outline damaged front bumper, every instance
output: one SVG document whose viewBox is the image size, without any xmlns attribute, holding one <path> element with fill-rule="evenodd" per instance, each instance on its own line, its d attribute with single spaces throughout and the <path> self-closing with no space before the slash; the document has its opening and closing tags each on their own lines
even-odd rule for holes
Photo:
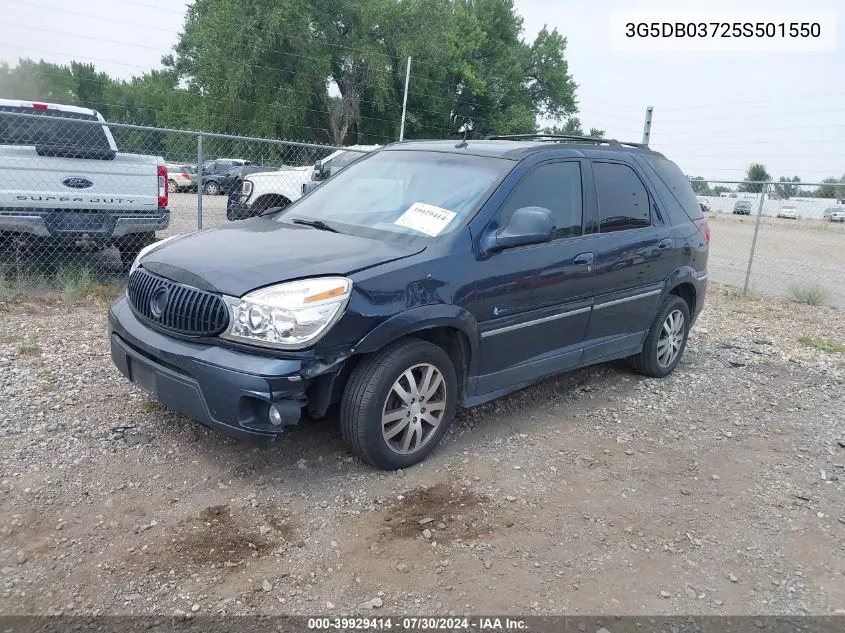
<svg viewBox="0 0 845 633">
<path fill-rule="evenodd" d="M 219 346 L 194 342 L 163 335 L 140 322 L 131 309 L 125 296 L 121 296 L 111 306 L 109 313 L 109 332 L 113 362 L 124 375 L 162 404 L 228 436 L 260 444 L 273 439 L 282 433 L 284 426 L 298 424 L 303 406 L 324 412 L 332 398 L 333 385 L 342 363 L 317 363 L 312 360 L 274 358 Z"/>
</svg>

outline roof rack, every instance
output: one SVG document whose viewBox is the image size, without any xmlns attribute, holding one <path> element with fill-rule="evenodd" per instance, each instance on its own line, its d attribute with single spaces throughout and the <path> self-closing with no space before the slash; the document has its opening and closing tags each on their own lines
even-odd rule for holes
<svg viewBox="0 0 845 633">
<path fill-rule="evenodd" d="M 487 140 L 531 140 L 557 142 L 558 141 L 574 141 L 597 144 L 606 144 L 612 146 L 628 146 L 642 148 L 647 146 L 640 143 L 628 142 L 611 139 L 573 135 L 533 133 L 531 134 L 501 135 L 489 135 L 484 138 Z"/>
</svg>

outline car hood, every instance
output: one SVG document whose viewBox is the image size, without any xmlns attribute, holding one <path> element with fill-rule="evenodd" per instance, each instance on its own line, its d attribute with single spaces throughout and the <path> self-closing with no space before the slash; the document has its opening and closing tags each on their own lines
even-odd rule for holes
<svg viewBox="0 0 845 633">
<path fill-rule="evenodd" d="M 346 275 L 422 252 L 425 247 L 404 247 L 366 238 L 320 230 L 305 226 L 279 222 L 272 218 L 256 218 L 197 232 L 175 238 L 144 256 L 140 263 L 149 271 L 175 281 L 210 291 L 239 297 L 249 291 L 275 283 L 301 278 L 336 274 Z"/>
</svg>

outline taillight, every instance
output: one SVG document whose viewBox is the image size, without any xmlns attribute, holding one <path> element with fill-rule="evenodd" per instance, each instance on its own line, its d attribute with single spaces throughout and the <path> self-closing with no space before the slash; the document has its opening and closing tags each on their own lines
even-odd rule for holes
<svg viewBox="0 0 845 633">
<path fill-rule="evenodd" d="M 694 223 L 700 231 L 706 242 L 709 246 L 711 239 L 711 234 L 709 224 L 706 218 L 700 218 L 702 219 L 695 220 Z"/>
<path fill-rule="evenodd" d="M 161 164 L 157 166 L 158 180 L 158 208 L 164 208 L 168 206 L 168 182 L 167 184 L 168 177 L 166 165 Z"/>
<path fill-rule="evenodd" d="M 188 172 L 186 171 L 185 170 L 182 174 L 182 177 L 187 180 L 190 180 L 190 176 Z"/>
<path fill-rule="evenodd" d="M 33 103 L 32 106 L 35 109 L 45 110 L 48 109 L 48 108 L 47 104 L 41 103 Z"/>
</svg>

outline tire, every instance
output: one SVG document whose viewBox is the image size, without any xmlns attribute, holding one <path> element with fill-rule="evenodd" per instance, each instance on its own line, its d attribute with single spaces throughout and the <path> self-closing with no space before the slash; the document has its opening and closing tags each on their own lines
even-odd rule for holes
<svg viewBox="0 0 845 633">
<path fill-rule="evenodd" d="M 380 469 L 391 470 L 408 467 L 425 459 L 442 439 L 453 419 L 457 393 L 457 377 L 452 361 L 443 349 L 429 342 L 416 339 L 405 339 L 392 344 L 362 360 L 351 373 L 341 399 L 340 420 L 342 435 L 349 448 L 370 464 Z M 416 385 L 426 387 L 426 377 L 433 382 L 435 389 L 427 399 L 414 400 L 410 405 L 393 390 L 398 385 L 409 399 L 414 392 L 407 378 L 408 371 L 415 379 Z M 383 429 L 383 416 L 387 410 L 396 420 L 387 422 L 387 432 L 395 431 L 393 438 L 386 438 Z M 436 403 L 437 409 L 426 410 L 425 404 Z M 407 452 L 402 452 L 402 443 L 408 444 Z M 428 374 L 428 368 L 433 368 L 437 373 Z M 432 419 L 439 422 L 435 425 L 431 424 Z M 440 418 L 435 414 L 441 410 Z"/>
<path fill-rule="evenodd" d="M 146 246 L 155 242 L 156 240 L 154 232 L 145 232 L 130 235 L 122 240 L 118 245 L 122 264 L 125 269 L 128 270 L 141 250 Z"/>
<path fill-rule="evenodd" d="M 219 195 L 221 191 L 220 186 L 215 181 L 210 181 L 205 184 L 203 190 L 205 194 L 212 195 Z"/>
<path fill-rule="evenodd" d="M 629 358 L 629 362 L 635 371 L 644 375 L 659 378 L 667 376 L 675 369 L 683 354 L 688 339 L 690 323 L 690 317 L 689 308 L 685 300 L 676 295 L 669 295 L 661 304 L 653 320 L 640 353 Z M 678 314 L 682 319 L 679 330 L 671 324 L 677 324 Z M 669 353 L 665 352 L 666 345 L 670 345 L 673 350 Z M 674 320 L 670 322 L 670 315 Z"/>
<path fill-rule="evenodd" d="M 180 190 L 179 189 L 175 181 L 171 179 L 172 180 L 168 180 L 168 193 L 176 193 Z"/>
</svg>

